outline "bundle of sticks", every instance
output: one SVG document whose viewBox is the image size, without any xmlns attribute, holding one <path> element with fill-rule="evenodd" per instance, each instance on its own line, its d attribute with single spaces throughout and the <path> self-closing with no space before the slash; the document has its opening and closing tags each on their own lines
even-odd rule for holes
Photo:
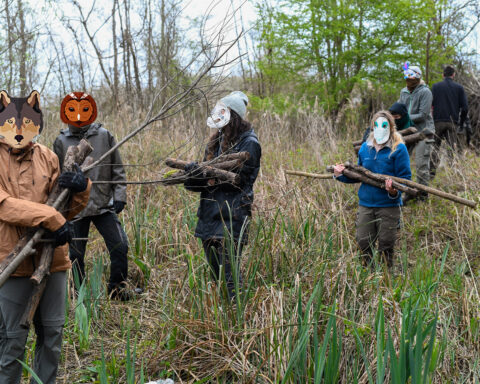
<svg viewBox="0 0 480 384">
<path fill-rule="evenodd" d="M 473 201 L 427 186 L 415 182 L 410 180 L 388 175 L 378 174 L 371 171 L 361 166 L 347 162 L 344 164 L 345 168 L 343 174 L 351 179 L 371 185 L 385 190 L 385 180 L 388 178 L 393 180 L 392 185 L 395 189 L 414 196 L 417 196 L 421 191 L 430 194 L 462 204 L 472 208 L 476 208 L 477 203 Z M 321 179 L 333 179 L 331 175 L 334 170 L 334 166 L 332 165 L 327 167 L 327 171 L 331 174 L 318 174 L 286 170 L 285 174 L 307 177 Z"/>
<path fill-rule="evenodd" d="M 418 131 L 415 127 L 409 127 L 409 128 L 399 131 L 398 131 L 403 137 L 405 144 L 408 145 L 408 144 L 412 145 L 424 139 L 425 137 L 423 133 Z M 353 142 L 352 143 L 352 144 L 356 153 L 358 153 L 363 142 L 362 140 L 358 140 Z"/>
<path fill-rule="evenodd" d="M 30 280 L 34 287 L 24 314 L 21 320 L 21 326 L 28 329 L 30 326 L 46 285 L 49 274 L 54 252 L 53 241 L 49 239 L 44 239 L 46 232 L 42 227 L 30 229 L 20 240 L 12 251 L 0 264 L 0 287 L 4 284 L 10 276 L 26 258 L 35 254 L 37 245 L 42 244 L 42 249 L 40 257 L 40 261 Z M 92 152 L 93 148 L 86 140 L 82 140 L 77 146 L 72 146 L 68 148 L 65 158 L 64 165 L 64 171 L 74 171 L 75 164 L 80 164 L 83 169 L 93 162 L 92 158 L 87 156 Z M 65 216 L 67 211 L 70 195 L 70 191 L 56 185 L 50 194 L 46 204 L 55 208 Z"/>
<path fill-rule="evenodd" d="M 226 182 L 231 184 L 238 185 L 240 181 L 240 177 L 239 174 L 233 171 L 240 169 L 243 164 L 248 160 L 250 156 L 248 152 L 237 152 L 239 153 L 224 154 L 212 160 L 198 163 L 198 167 L 195 171 L 195 177 L 210 179 L 215 179 L 219 182 Z M 191 162 L 173 158 L 167 158 L 165 161 L 166 166 L 180 170 L 172 175 L 167 175 L 160 183 L 164 185 L 172 185 L 184 183 L 187 180 L 193 175 L 185 171 L 185 167 Z"/>
</svg>

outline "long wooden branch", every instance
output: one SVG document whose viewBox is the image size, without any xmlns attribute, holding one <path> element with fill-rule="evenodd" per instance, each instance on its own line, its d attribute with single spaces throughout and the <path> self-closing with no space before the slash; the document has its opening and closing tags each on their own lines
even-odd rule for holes
<svg viewBox="0 0 480 384">
<path fill-rule="evenodd" d="M 364 174 L 368 177 L 374 180 L 384 183 L 388 178 L 392 179 L 392 187 L 408 194 L 415 196 L 417 196 L 419 192 L 418 189 L 411 188 L 402 184 L 395 180 L 390 176 L 379 174 L 372 172 L 364 167 L 358 166 L 349 162 L 347 162 L 344 164 L 346 168 L 354 170 Z"/>
<path fill-rule="evenodd" d="M 303 172 L 299 171 L 289 170 L 284 170 L 285 174 L 299 176 L 312 178 L 323 179 L 328 179 L 333 180 L 333 178 L 331 174 L 319 174 Z"/>
<path fill-rule="evenodd" d="M 226 182 L 231 184 L 238 185 L 240 181 L 240 176 L 236 173 L 216 168 L 212 166 L 203 166 L 199 168 L 199 173 L 196 177 L 208 179 L 217 179 L 221 182 Z M 175 174 L 171 176 L 164 179 L 161 184 L 166 185 L 172 185 L 184 183 L 187 180 L 193 176 L 188 174 L 183 171 L 180 171 Z"/>
<path fill-rule="evenodd" d="M 55 250 L 52 243 L 48 243 L 43 245 L 38 266 L 29 280 L 34 284 L 34 288 L 29 298 L 25 311 L 22 316 L 20 324 L 23 328 L 29 329 L 33 320 L 36 310 L 43 295 L 50 272 Z M 64 169 L 67 171 L 73 171 L 76 163 L 84 165 L 90 163 L 93 159 L 86 157 L 94 149 L 87 141 L 83 140 L 76 146 L 70 146 L 67 150 L 64 161 Z M 62 193 L 62 189 L 56 184 L 46 204 L 51 204 L 58 199 L 59 194 Z M 66 217 L 67 206 L 70 199 L 66 198 L 57 209 Z"/>
<path fill-rule="evenodd" d="M 413 181 L 393 176 L 385 175 L 379 175 L 390 178 L 396 182 L 400 183 L 427 193 L 446 199 L 474 208 L 476 207 L 477 203 L 473 201 L 439 190 L 434 188 L 417 183 Z M 350 165 L 351 169 L 361 173 L 370 172 L 365 168 L 361 166 L 355 165 Z"/>
<path fill-rule="evenodd" d="M 406 193 L 416 196 L 418 193 L 418 191 L 408 187 L 393 180 L 393 178 L 389 176 L 382 175 L 376 174 L 367 170 L 368 174 L 355 168 L 347 166 L 348 162 L 345 165 L 346 167 L 342 174 L 352 179 L 357 180 L 376 187 L 381 189 L 385 189 L 385 181 L 387 178 L 391 178 L 393 182 L 392 185 L 394 188 Z M 326 171 L 333 173 L 333 166 L 328 166 Z"/>
</svg>

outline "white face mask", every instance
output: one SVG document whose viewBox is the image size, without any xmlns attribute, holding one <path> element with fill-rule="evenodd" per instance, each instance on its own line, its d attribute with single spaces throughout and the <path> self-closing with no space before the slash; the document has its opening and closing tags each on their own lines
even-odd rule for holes
<svg viewBox="0 0 480 384">
<path fill-rule="evenodd" d="M 230 119 L 230 112 L 229 108 L 225 106 L 222 102 L 218 102 L 215 106 L 210 115 L 207 119 L 207 124 L 210 128 L 215 129 L 219 129 L 225 126 L 229 123 Z"/>
<path fill-rule="evenodd" d="M 374 135 L 375 141 L 379 144 L 383 144 L 387 142 L 390 136 L 390 129 L 388 120 L 384 117 L 379 117 L 374 123 Z"/>
</svg>

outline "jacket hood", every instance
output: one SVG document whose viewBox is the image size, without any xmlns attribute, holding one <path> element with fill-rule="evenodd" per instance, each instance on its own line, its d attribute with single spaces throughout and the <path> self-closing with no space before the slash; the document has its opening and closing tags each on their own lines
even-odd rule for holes
<svg viewBox="0 0 480 384">
<path fill-rule="evenodd" d="M 242 142 L 243 141 L 248 138 L 253 138 L 258 141 L 258 138 L 253 128 L 241 134 L 239 138 L 238 143 Z"/>
</svg>

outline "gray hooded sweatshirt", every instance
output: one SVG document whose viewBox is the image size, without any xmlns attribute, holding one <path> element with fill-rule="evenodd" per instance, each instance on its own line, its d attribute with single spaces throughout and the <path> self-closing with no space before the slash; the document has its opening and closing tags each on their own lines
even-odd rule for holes
<svg viewBox="0 0 480 384">
<path fill-rule="evenodd" d="M 98 123 L 93 123 L 89 126 L 79 128 L 71 126 L 61 131 L 60 135 L 56 139 L 53 146 L 53 150 L 59 158 L 61 167 L 63 169 L 63 161 L 68 147 L 72 145 L 77 145 L 83 137 L 92 145 L 94 149 L 90 155 L 95 161 L 102 155 L 116 144 L 115 140 L 111 133 Z M 119 201 L 126 202 L 126 184 L 93 184 L 90 194 L 90 198 L 87 207 L 76 217 L 82 217 L 98 215 L 108 212 L 114 212 L 113 201 Z M 122 161 L 118 149 L 100 164 L 86 173 L 86 177 L 90 178 L 93 181 L 125 181 L 126 177 Z"/>
<path fill-rule="evenodd" d="M 435 129 L 433 119 L 431 113 L 431 109 L 433 97 L 431 92 L 427 85 L 423 81 L 410 93 L 406 87 L 401 90 L 400 97 L 398 102 L 406 105 L 407 106 L 410 117 L 418 131 L 422 131 L 426 134 L 435 134 Z"/>
</svg>

